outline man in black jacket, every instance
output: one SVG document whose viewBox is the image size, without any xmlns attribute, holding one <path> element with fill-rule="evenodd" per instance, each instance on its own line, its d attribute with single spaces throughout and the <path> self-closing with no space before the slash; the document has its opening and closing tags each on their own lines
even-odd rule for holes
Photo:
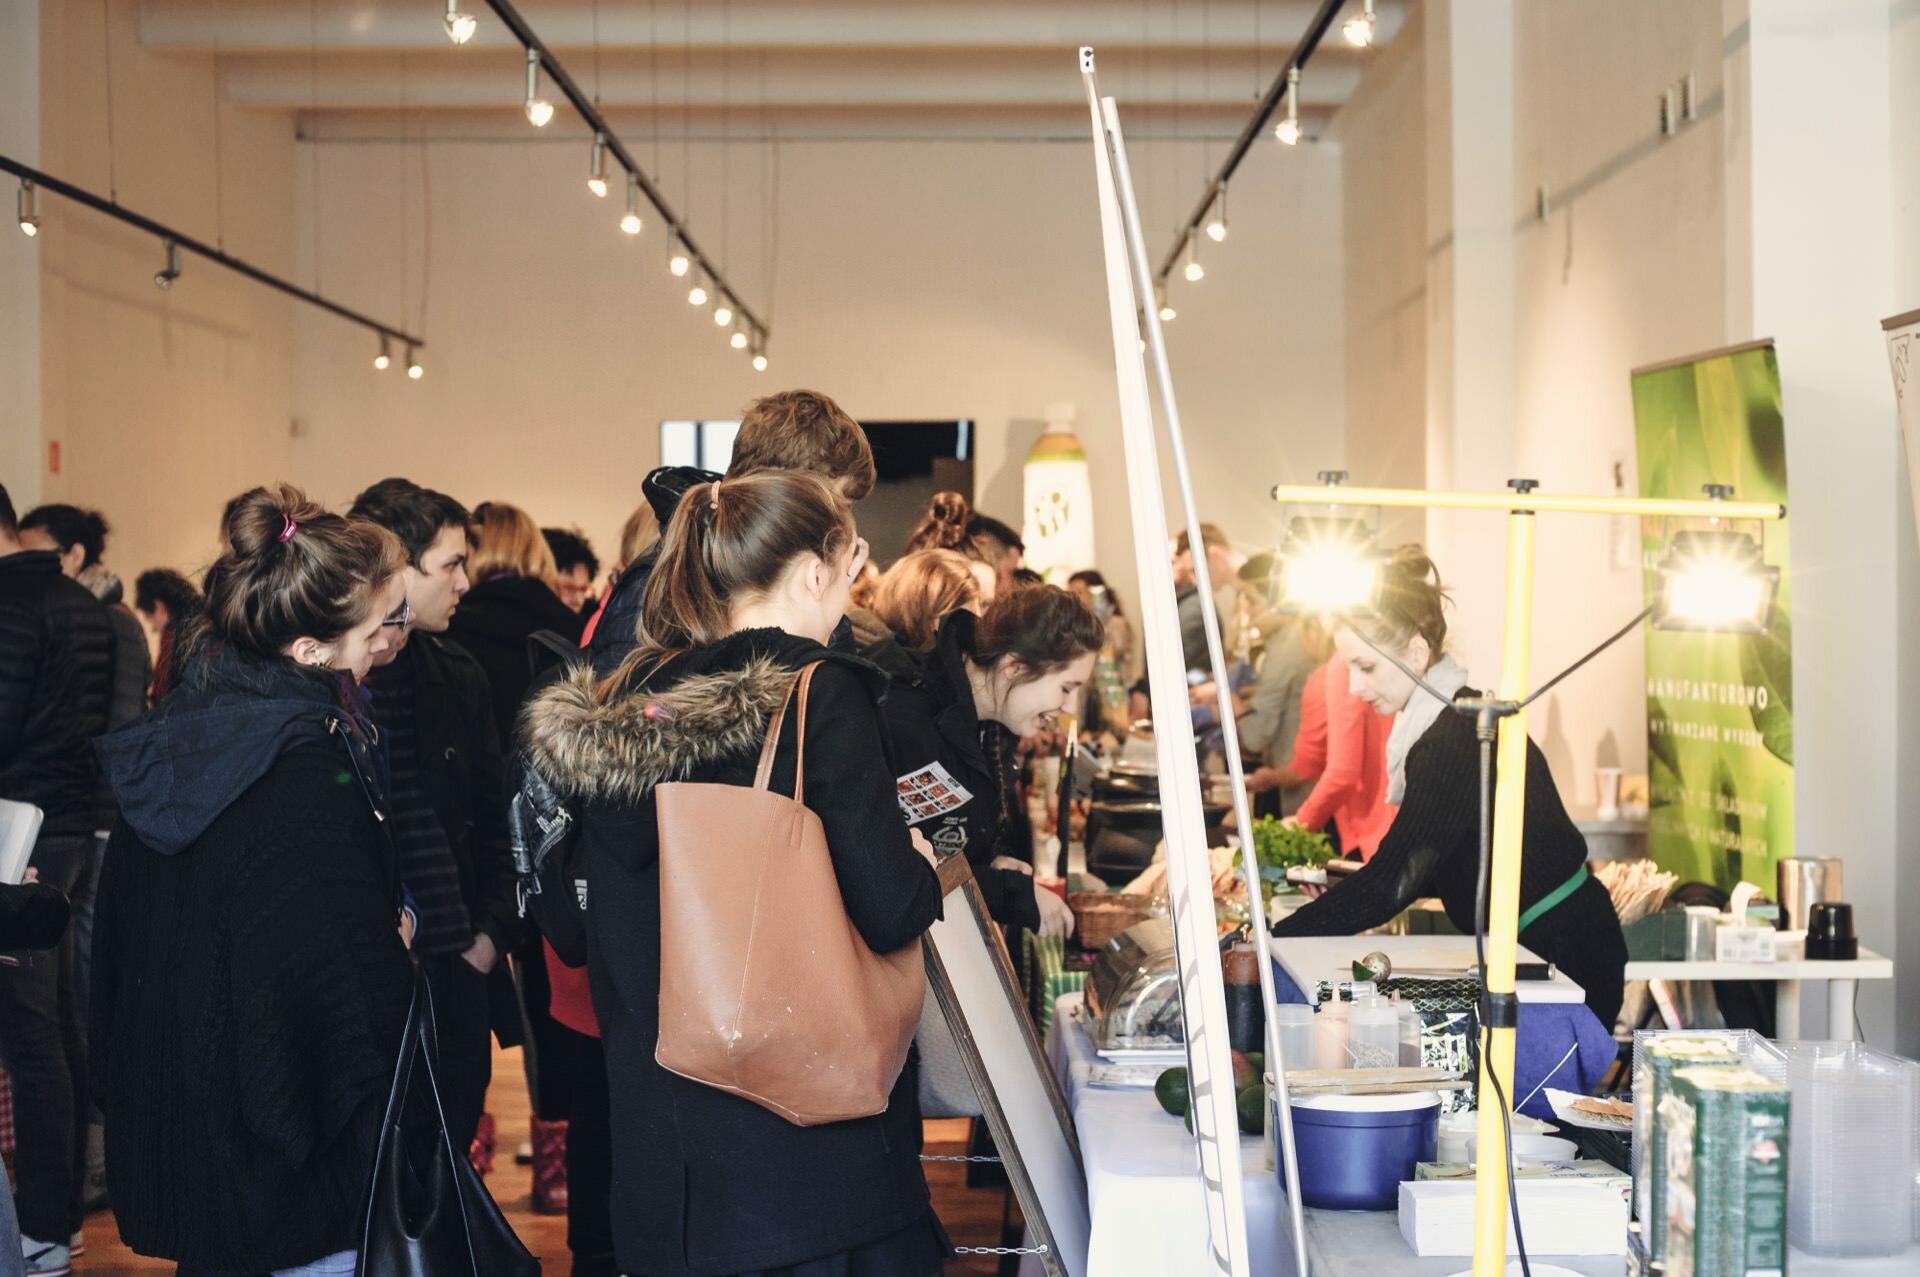
<svg viewBox="0 0 1920 1277">
<path fill-rule="evenodd" d="M 513 864 L 505 827 L 506 794 L 501 750 L 486 673 L 466 651 L 442 636 L 467 589 L 467 511 L 453 498 L 397 478 L 377 483 L 358 496 L 350 514 L 385 526 L 399 537 L 410 555 L 406 599 L 411 616 L 404 645 L 368 678 L 389 767 L 395 838 L 402 876 L 420 915 L 414 946 L 431 978 L 440 1043 L 443 1099 L 456 1148 L 464 1149 L 477 1128 L 491 1074 L 491 1008 L 512 1006 L 510 987 L 492 992 L 490 984 L 507 980 L 500 958 L 518 942 L 520 926 Z"/>
<path fill-rule="evenodd" d="M 30 862 L 41 880 L 71 895 L 90 868 L 89 848 L 95 813 L 93 738 L 104 732 L 112 677 L 113 632 L 104 608 L 87 589 L 63 576 L 58 555 L 21 546 L 14 506 L 0 486 L 0 797 L 41 807 L 45 819 Z M 79 1196 L 85 1056 L 75 997 L 74 949 L 70 934 L 57 948 L 16 969 L 0 970 L 0 1049 L 11 1073 L 15 1100 L 17 1206 L 30 1272 L 60 1271 L 71 1235 L 80 1223 Z"/>
</svg>

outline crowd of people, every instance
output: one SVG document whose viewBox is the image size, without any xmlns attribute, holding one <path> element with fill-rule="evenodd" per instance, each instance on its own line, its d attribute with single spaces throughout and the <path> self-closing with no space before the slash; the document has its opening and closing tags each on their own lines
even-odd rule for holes
<svg viewBox="0 0 1920 1277">
<path fill-rule="evenodd" d="M 367 1189 L 417 975 L 431 995 L 438 1130 L 482 1167 L 492 1159 L 492 1041 L 521 1046 L 531 1104 L 535 1208 L 565 1214 L 574 1274 L 937 1274 L 950 1247 L 921 1174 L 918 1062 L 907 1052 L 881 1113 L 811 1126 L 662 1064 L 662 785 L 771 785 L 817 818 L 851 931 L 876 955 L 911 947 L 942 913 L 939 862 L 964 855 L 994 921 L 1048 936 L 1071 932 L 1073 912 L 1041 876 L 1023 780 L 1071 717 L 1095 752 L 1112 752 L 1150 713 L 1133 627 L 1097 569 L 1051 587 L 1023 567 L 1020 535 L 951 492 L 939 494 L 886 570 L 872 563 L 853 511 L 877 479 L 865 432 L 827 396 L 792 390 L 751 404 L 724 475 L 679 466 L 653 470 L 605 572 L 585 537 L 497 499 L 472 505 L 407 478 L 380 479 L 337 512 L 284 483 L 251 488 L 227 503 L 210 567 L 141 573 L 129 608 L 100 514 L 62 504 L 19 512 L 0 494 L 0 823 L 42 814 L 26 883 L 0 886 L 0 949 L 33 950 L 0 974 L 0 1046 L 14 1091 L 15 1194 L 0 1193 L 0 1276 L 58 1277 L 84 1242 L 83 1217 L 110 1198 L 124 1241 L 194 1277 L 354 1273 L 369 1210 Z M 1260 811 L 1329 835 L 1363 870 L 1276 925 L 1277 934 L 1349 933 L 1385 921 L 1418 894 L 1439 894 L 1458 925 L 1473 923 L 1473 729 L 1412 681 L 1471 696 L 1446 647 L 1445 595 L 1425 554 L 1403 546 L 1369 621 L 1289 617 L 1274 607 L 1272 556 L 1245 557 L 1208 524 L 1199 539 L 1215 594 L 1203 597 L 1186 535 L 1171 547 L 1195 744 L 1205 757 L 1223 748 L 1206 633 L 1214 609 L 1250 788 Z M 1529 757 L 1524 943 L 1580 978 L 1596 1011 L 1619 1006 L 1620 935 L 1536 749 Z M 521 816 L 539 806 L 552 868 L 530 866 Z M 784 709 L 802 671 L 811 671 L 797 714 Z"/>
<path fill-rule="evenodd" d="M 86 1214 L 109 1198 L 124 1242 L 195 1277 L 355 1272 L 367 1190 L 417 970 L 431 989 L 441 1110 L 451 1143 L 485 1160 L 493 1041 L 523 1045 L 535 1115 L 536 1203 L 567 1214 L 574 1273 L 936 1274 L 950 1248 L 921 1175 L 916 1063 L 908 1058 L 880 1115 L 807 1127 L 657 1064 L 661 911 L 655 797 L 668 780 L 747 785 L 797 670 L 816 666 L 802 740 L 789 718 L 770 755 L 775 785 L 788 784 L 821 822 L 849 922 L 876 954 L 912 946 L 942 911 L 938 860 L 966 856 L 998 921 L 1058 933 L 1072 925 L 1060 896 L 1036 880 L 1017 775 L 1029 743 L 1084 708 L 1100 664 L 1114 665 L 1110 599 L 1036 583 L 1015 530 L 944 493 L 885 572 L 871 566 L 853 508 L 875 485 L 874 458 L 859 425 L 825 395 L 795 390 L 750 405 L 727 474 L 657 469 L 606 571 L 578 529 L 547 527 L 507 501 L 465 502 L 407 478 L 383 478 L 334 511 L 284 483 L 251 488 L 227 503 L 209 567 L 141 573 L 130 598 L 105 561 L 107 520 L 67 504 L 18 512 L 0 487 L 0 800 L 44 813 L 26 884 L 3 889 L 0 945 L 45 945 L 0 977 L 0 1044 L 14 1093 L 19 1272 L 42 1277 L 68 1272 Z M 583 954 L 525 915 L 508 809 L 530 774 L 567 805 L 572 833 L 558 855 L 580 888 Z M 916 776 L 950 781 L 934 802 L 902 803 Z M 71 907 L 71 926 L 47 927 L 48 901 Z"/>
</svg>

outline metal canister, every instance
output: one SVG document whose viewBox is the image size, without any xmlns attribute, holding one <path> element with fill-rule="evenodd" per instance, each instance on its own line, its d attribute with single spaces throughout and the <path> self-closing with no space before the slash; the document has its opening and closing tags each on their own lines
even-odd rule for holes
<svg viewBox="0 0 1920 1277">
<path fill-rule="evenodd" d="M 1779 860 L 1777 867 L 1777 897 L 1781 907 L 1781 930 L 1802 931 L 1807 930 L 1810 908 L 1814 903 L 1844 900 L 1843 861 L 1835 857 L 1795 857 Z"/>
</svg>

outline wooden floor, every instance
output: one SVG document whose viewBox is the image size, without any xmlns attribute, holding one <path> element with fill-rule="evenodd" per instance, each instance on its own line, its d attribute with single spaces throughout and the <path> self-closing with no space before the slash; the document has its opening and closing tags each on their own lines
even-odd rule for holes
<svg viewBox="0 0 1920 1277">
<path fill-rule="evenodd" d="M 489 1107 L 498 1125 L 498 1156 L 488 1186 L 523 1242 L 543 1261 L 546 1277 L 567 1277 L 571 1262 L 565 1245 L 565 1217 L 535 1215 L 530 1204 L 531 1169 L 514 1163 L 513 1151 L 527 1136 L 530 1111 L 518 1051 L 496 1051 Z M 998 1246 L 1003 1197 L 1002 1192 L 964 1188 L 964 1164 L 928 1162 L 926 1169 L 936 1211 L 957 1246 Z M 111 1277 L 173 1273 L 173 1263 L 136 1256 L 122 1244 L 110 1213 L 91 1216 L 86 1227 L 87 1253 L 73 1263 L 76 1272 Z M 968 1124 L 964 1121 L 931 1121 L 926 1124 L 927 1153 L 964 1153 Z M 948 1261 L 946 1273 L 989 1276 L 997 1271 L 996 1259 L 967 1255 Z"/>
</svg>

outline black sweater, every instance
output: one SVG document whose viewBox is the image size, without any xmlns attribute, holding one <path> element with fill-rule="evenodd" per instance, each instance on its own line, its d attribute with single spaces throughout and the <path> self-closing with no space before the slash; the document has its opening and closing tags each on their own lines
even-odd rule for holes
<svg viewBox="0 0 1920 1277">
<path fill-rule="evenodd" d="M 0 797 L 35 804 L 44 811 L 43 836 L 89 834 L 96 826 L 95 765 L 90 742 L 106 729 L 113 674 L 114 633 L 104 606 L 85 588 L 61 575 L 58 557 L 50 551 L 23 551 L 0 557 Z"/>
<path fill-rule="evenodd" d="M 388 853 L 363 784 L 372 760 L 353 741 L 332 685 L 301 672 L 218 657 L 194 667 L 211 685 L 181 688 L 161 709 L 101 744 L 123 813 L 106 853 L 98 897 L 91 1008 L 91 1085 L 113 1128 L 106 1151 L 121 1234 L 134 1250 L 215 1271 L 253 1273 L 297 1266 L 357 1245 L 364 1189 L 411 989 Z"/>
<path fill-rule="evenodd" d="M 1471 718 L 1447 711 L 1412 745 L 1407 755 L 1404 799 L 1375 856 L 1360 870 L 1273 927 L 1274 936 L 1351 935 L 1386 923 L 1421 896 L 1438 895 L 1452 924 L 1467 935 L 1474 931 L 1479 839 L 1479 745 Z M 1586 987 L 1589 1003 L 1608 1024 L 1617 1010 L 1626 952 L 1617 920 L 1597 881 L 1593 880 L 1521 933 L 1521 943 Z M 1586 844 L 1562 803 L 1542 752 L 1528 741 L 1521 888 L 1522 912 L 1568 881 L 1587 861 Z M 1464 688 L 1461 697 L 1479 695 Z"/>
</svg>

